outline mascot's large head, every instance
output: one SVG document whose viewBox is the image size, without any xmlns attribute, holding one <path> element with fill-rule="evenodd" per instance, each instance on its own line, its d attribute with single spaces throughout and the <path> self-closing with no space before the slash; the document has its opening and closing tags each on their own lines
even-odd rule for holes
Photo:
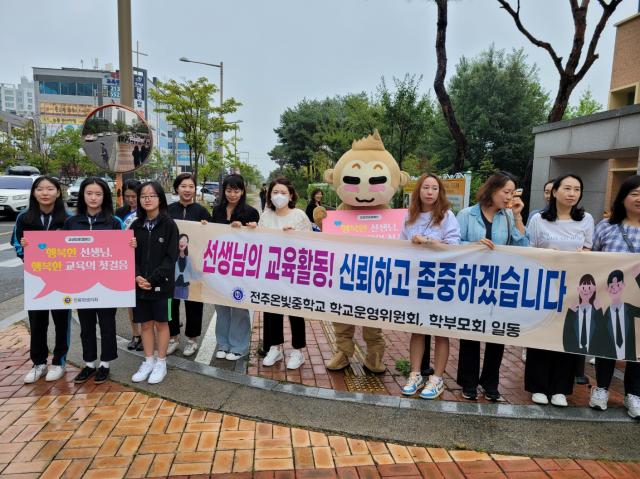
<svg viewBox="0 0 640 479">
<path fill-rule="evenodd" d="M 374 134 L 352 143 L 352 148 L 339 159 L 334 168 L 325 171 L 324 178 L 326 182 L 332 184 L 343 203 L 339 209 L 386 208 L 398 188 L 405 185 L 409 179 L 409 175 L 400 169 L 394 158 L 385 148 L 378 131 L 374 130 Z"/>
</svg>

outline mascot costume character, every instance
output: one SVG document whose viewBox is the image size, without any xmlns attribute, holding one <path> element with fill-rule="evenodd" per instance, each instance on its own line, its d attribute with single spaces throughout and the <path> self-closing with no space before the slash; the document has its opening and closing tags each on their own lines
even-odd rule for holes
<svg viewBox="0 0 640 479">
<path fill-rule="evenodd" d="M 326 170 L 324 174 L 325 181 L 333 186 L 342 202 L 337 210 L 389 209 L 389 203 L 399 187 L 403 186 L 409 181 L 409 175 L 400 169 L 394 158 L 385 148 L 379 133 L 376 129 L 373 134 L 352 143 L 352 148 L 340 158 L 333 169 Z M 355 325 L 333 323 L 338 350 L 326 365 L 329 370 L 340 370 L 348 366 L 355 349 L 354 340 Z M 385 346 L 381 328 L 363 327 L 363 336 L 367 346 L 367 351 L 364 366 L 373 373 L 381 373 L 385 371 L 383 360 Z"/>
</svg>

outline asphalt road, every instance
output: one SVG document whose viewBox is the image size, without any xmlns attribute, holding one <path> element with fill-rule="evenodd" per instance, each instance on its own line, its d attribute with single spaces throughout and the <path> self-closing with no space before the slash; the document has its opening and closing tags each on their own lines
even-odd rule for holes
<svg viewBox="0 0 640 479">
<path fill-rule="evenodd" d="M 83 145 L 88 157 L 96 164 L 111 171 L 115 170 L 117 159 L 117 135 L 112 135 L 108 136 L 100 137 L 96 140 L 91 142 L 84 142 Z M 106 163 L 102 153 L 101 143 L 104 143 L 107 154 Z"/>
<path fill-rule="evenodd" d="M 23 290 L 23 270 L 21 260 L 16 257 L 14 250 L 10 243 L 14 224 L 14 219 L 8 217 L 0 216 L 0 303 L 21 294 Z"/>
</svg>

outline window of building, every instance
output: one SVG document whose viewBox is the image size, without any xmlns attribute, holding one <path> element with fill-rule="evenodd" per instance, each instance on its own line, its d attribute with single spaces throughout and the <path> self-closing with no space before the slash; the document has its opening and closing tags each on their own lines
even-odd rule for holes
<svg viewBox="0 0 640 479">
<path fill-rule="evenodd" d="M 43 82 L 39 82 L 39 90 L 41 94 L 60 94 L 60 83 L 58 82 L 54 82 L 47 81 Z"/>
<path fill-rule="evenodd" d="M 94 96 L 98 90 L 98 85 L 94 83 L 77 83 L 77 95 L 80 96 Z"/>
<path fill-rule="evenodd" d="M 61 82 L 60 85 L 60 93 L 63 95 L 71 95 L 75 96 L 76 94 L 76 83 L 74 82 Z"/>
</svg>

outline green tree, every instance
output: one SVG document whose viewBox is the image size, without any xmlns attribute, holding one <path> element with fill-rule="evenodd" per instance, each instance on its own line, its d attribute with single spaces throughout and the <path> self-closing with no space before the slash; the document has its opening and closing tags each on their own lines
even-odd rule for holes
<svg viewBox="0 0 640 479">
<path fill-rule="evenodd" d="M 426 94 L 420 94 L 419 89 L 422 78 L 407 74 L 403 79 L 392 78 L 394 89 L 390 90 L 383 77 L 378 88 L 378 97 L 382 111 L 382 122 L 380 131 L 385 147 L 394 157 L 402 170 L 406 156 L 414 154 L 431 130 L 434 123 L 434 108 L 432 102 Z"/>
<path fill-rule="evenodd" d="M 574 106 L 568 106 L 563 116 L 563 120 L 575 118 L 590 115 L 602 110 L 603 106 L 594 98 L 590 89 L 586 89 L 579 99 L 578 104 Z"/>
<path fill-rule="evenodd" d="M 234 113 L 241 104 L 233 98 L 228 99 L 221 105 L 213 106 L 214 96 L 219 88 L 203 77 L 196 80 L 180 83 L 172 79 L 165 83 L 158 81 L 157 90 L 150 90 L 150 95 L 157 104 L 156 110 L 167 114 L 167 120 L 183 132 L 185 141 L 189 145 L 190 155 L 190 165 L 197 182 L 198 176 L 199 158 L 207 153 L 207 145 L 210 135 L 227 131 L 233 129 L 235 125 L 225 123 L 224 115 Z"/>
<path fill-rule="evenodd" d="M 466 168 L 477 169 L 482 159 L 489 157 L 497 168 L 511 171 L 517 175 L 523 174 L 528 161 L 533 153 L 533 127 L 543 122 L 548 110 L 548 96 L 539 83 L 537 67 L 526 64 L 526 56 L 521 49 L 508 54 L 493 47 L 473 59 L 461 58 L 451 79 L 448 88 L 457 118 L 465 134 L 468 154 Z M 448 128 L 443 119 L 437 118 L 432 146 L 442 165 L 453 165 L 456 157 L 456 147 L 448 132 Z"/>
<path fill-rule="evenodd" d="M 96 174 L 99 170 L 97 166 L 87 158 L 81 147 L 81 131 L 78 129 L 61 129 L 51 136 L 47 138 L 48 150 L 48 156 L 50 159 L 50 165 L 46 171 L 56 171 L 60 177 L 68 181 L 81 176 L 85 176 Z"/>
</svg>

